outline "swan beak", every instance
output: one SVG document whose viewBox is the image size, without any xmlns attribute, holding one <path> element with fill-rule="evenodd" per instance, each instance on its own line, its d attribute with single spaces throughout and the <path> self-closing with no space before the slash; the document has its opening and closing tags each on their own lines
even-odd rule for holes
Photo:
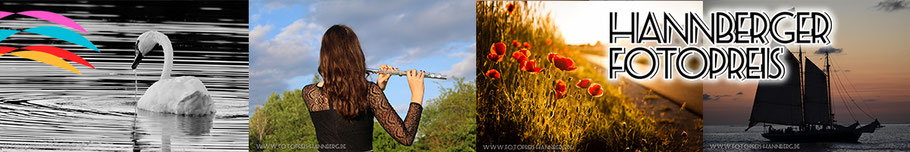
<svg viewBox="0 0 910 152">
<path fill-rule="evenodd" d="M 143 58 L 145 56 L 142 53 L 137 50 L 136 53 L 136 55 L 133 62 L 131 67 L 133 68 L 131 69 L 136 69 Z"/>
</svg>

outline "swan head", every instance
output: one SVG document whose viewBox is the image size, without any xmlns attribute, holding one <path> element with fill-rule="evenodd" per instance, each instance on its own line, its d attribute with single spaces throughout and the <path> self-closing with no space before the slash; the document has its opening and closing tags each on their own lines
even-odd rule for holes
<svg viewBox="0 0 910 152">
<path fill-rule="evenodd" d="M 147 53 L 148 54 L 159 43 L 158 40 L 162 37 L 166 38 L 165 35 L 157 31 L 147 31 L 140 35 L 137 39 L 134 46 L 135 52 L 135 57 L 132 65 L 132 69 L 136 69 L 138 65 Z"/>
</svg>

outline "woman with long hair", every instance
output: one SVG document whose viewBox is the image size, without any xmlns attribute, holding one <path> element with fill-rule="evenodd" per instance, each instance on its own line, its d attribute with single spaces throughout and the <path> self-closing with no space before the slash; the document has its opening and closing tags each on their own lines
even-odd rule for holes
<svg viewBox="0 0 910 152">
<path fill-rule="evenodd" d="M 386 74 L 380 74 L 377 79 L 378 84 L 367 81 L 367 74 L 364 56 L 357 36 L 349 27 L 342 25 L 334 25 L 323 35 L 318 71 L 323 78 L 322 82 L 305 86 L 302 90 L 302 96 L 309 110 L 315 129 L 320 151 L 329 150 L 354 151 L 371 151 L 372 147 L 373 118 L 396 140 L 401 144 L 410 146 L 416 134 L 421 113 L 424 88 L 423 79 L 425 72 L 411 69 L 407 71 L 407 78 L 411 92 L 411 101 L 406 118 L 402 121 L 388 101 L 383 91 L 390 75 Z M 397 71 L 398 69 L 387 65 L 383 65 L 379 68 L 383 70 Z"/>
</svg>

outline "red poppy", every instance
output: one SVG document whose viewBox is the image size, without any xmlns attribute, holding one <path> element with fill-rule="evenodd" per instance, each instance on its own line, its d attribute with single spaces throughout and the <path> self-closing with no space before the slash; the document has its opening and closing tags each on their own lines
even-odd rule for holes
<svg viewBox="0 0 910 152">
<path fill-rule="evenodd" d="M 595 97 L 599 97 L 603 95 L 604 92 L 601 85 L 600 84 L 594 83 L 588 89 L 588 93 L 593 96 Z"/>
<path fill-rule="evenodd" d="M 496 54 L 497 55 L 504 55 L 506 49 L 506 45 L 502 43 L 496 43 L 491 46 L 491 52 Z"/>
<path fill-rule="evenodd" d="M 561 98 L 565 97 L 567 90 L 566 91 L 566 86 L 564 82 L 560 80 L 558 80 L 557 79 L 555 88 L 554 90 L 556 91 L 557 99 L 561 99 Z"/>
<path fill-rule="evenodd" d="M 527 56 L 519 51 L 517 51 L 512 54 L 513 59 L 514 59 L 519 63 L 521 63 L 521 65 L 524 65 L 524 62 L 528 60 Z"/>
<path fill-rule="evenodd" d="M 523 71 L 531 72 L 532 74 L 535 73 L 539 72 L 544 68 L 540 67 L 535 67 L 536 63 L 536 61 L 532 60 L 527 60 L 520 69 Z"/>
<path fill-rule="evenodd" d="M 547 59 L 549 60 L 547 61 L 553 62 L 555 58 L 556 58 L 558 54 L 553 52 L 549 53 Z"/>
<path fill-rule="evenodd" d="M 487 55 L 487 58 L 488 60 L 498 62 L 502 60 L 502 56 L 500 55 L 498 55 L 494 53 L 491 53 Z"/>
<path fill-rule="evenodd" d="M 548 38 L 549 39 L 546 39 L 545 43 L 547 44 L 545 45 L 549 45 L 548 46 L 552 44 L 552 40 Z"/>
<path fill-rule="evenodd" d="M 579 88 L 587 88 L 591 85 L 591 81 L 593 80 L 590 79 L 582 79 L 577 82 L 575 86 Z"/>
<path fill-rule="evenodd" d="M 500 78 L 500 72 L 499 74 L 498 70 L 494 69 L 490 70 L 488 70 L 485 75 L 492 78 L 497 79 L 495 78 Z"/>
<path fill-rule="evenodd" d="M 513 3 L 508 3 L 507 5 L 506 3 L 506 8 L 509 14 L 511 14 L 513 11 L 515 7 Z"/>
<path fill-rule="evenodd" d="M 531 54 L 528 49 L 525 49 L 523 48 L 518 51 L 520 52 L 526 56 L 529 57 L 531 56 Z"/>
<path fill-rule="evenodd" d="M 517 40 L 513 40 L 512 43 L 513 47 L 520 47 L 521 45 Z"/>
<path fill-rule="evenodd" d="M 565 58 L 557 56 L 553 58 L 555 59 L 554 60 L 555 66 L 559 69 L 565 71 L 572 71 L 576 69 L 575 65 L 573 60 L 569 58 Z"/>
<path fill-rule="evenodd" d="M 523 43 L 524 48 L 529 49 L 531 49 L 531 47 L 530 43 L 526 42 Z"/>
</svg>

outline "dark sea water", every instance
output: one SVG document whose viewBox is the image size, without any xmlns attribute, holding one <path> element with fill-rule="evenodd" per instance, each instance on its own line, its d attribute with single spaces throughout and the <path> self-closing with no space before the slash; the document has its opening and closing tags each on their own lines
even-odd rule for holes
<svg viewBox="0 0 910 152">
<path fill-rule="evenodd" d="M 886 127 L 880 128 L 873 133 L 866 133 L 861 136 L 858 143 L 827 142 L 823 143 L 799 143 L 796 146 L 795 143 L 771 142 L 761 136 L 765 128 L 758 126 L 754 127 L 748 131 L 744 132 L 746 126 L 727 126 L 705 125 L 704 132 L 703 138 L 705 151 L 780 151 L 780 149 L 765 148 L 759 149 L 743 148 L 744 146 L 753 147 L 757 146 L 768 145 L 781 147 L 792 148 L 798 147 L 798 151 L 910 151 L 910 124 L 882 124 Z M 734 148 L 726 148 L 728 147 L 736 147 Z"/>
<path fill-rule="evenodd" d="M 248 147 L 248 26 L 246 1 L 200 1 L 190 2 L 158 1 L 152 2 L 112 1 L 20 2 L 0 1 L 0 11 L 13 12 L 40 10 L 54 12 L 70 18 L 85 28 L 88 32 L 77 32 L 91 41 L 100 49 L 100 53 L 72 43 L 37 34 L 22 32 L 0 41 L 0 46 L 13 47 L 22 47 L 34 45 L 50 45 L 68 50 L 80 56 L 92 64 L 96 69 L 72 62 L 82 75 L 39 62 L 11 55 L 0 56 L 0 151 L 95 151 L 128 151 L 132 150 L 155 151 L 246 151 Z M 201 79 L 216 102 L 217 113 L 213 116 L 195 117 L 167 114 L 137 110 L 136 103 L 146 88 L 158 80 L 161 71 L 163 55 L 159 48 L 148 54 L 135 74 L 130 68 L 134 55 L 133 45 L 140 34 L 149 30 L 156 30 L 168 35 L 174 46 L 175 58 L 172 76 L 193 76 Z M 22 30 L 39 26 L 56 26 L 72 29 L 55 23 L 21 15 L 13 15 L 0 19 L 0 29 Z"/>
</svg>

